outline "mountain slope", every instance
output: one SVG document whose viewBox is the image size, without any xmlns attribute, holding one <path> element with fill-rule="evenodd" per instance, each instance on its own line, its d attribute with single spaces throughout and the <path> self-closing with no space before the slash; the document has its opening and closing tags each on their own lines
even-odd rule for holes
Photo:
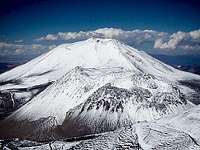
<svg viewBox="0 0 200 150">
<path fill-rule="evenodd" d="M 63 122 L 65 117 L 65 113 L 70 109 L 76 106 L 81 103 L 92 93 L 100 87 L 109 82 L 115 79 L 123 76 L 127 76 L 130 71 L 126 71 L 120 68 L 106 69 L 99 70 L 97 69 L 86 69 L 78 66 L 73 69 L 61 78 L 55 82 L 38 95 L 34 97 L 31 101 L 15 112 L 11 116 L 18 117 L 14 119 L 22 120 L 27 119 L 32 120 L 36 120 L 43 117 L 55 116 L 58 122 L 61 123 Z"/>
<path fill-rule="evenodd" d="M 86 134 L 97 133 L 113 130 L 128 125 L 132 124 L 139 121 L 150 121 L 159 119 L 164 116 L 173 113 L 178 113 L 181 109 L 189 108 L 193 105 L 185 99 L 183 94 L 180 92 L 179 88 L 171 83 L 167 83 L 161 80 L 157 79 L 153 75 L 133 74 L 129 76 L 116 79 L 106 84 L 98 89 L 90 95 L 87 98 L 84 102 L 69 110 L 66 115 L 66 118 L 61 127 L 60 132 L 66 136 L 78 136 Z M 80 131 L 77 129 L 81 129 Z"/>
<path fill-rule="evenodd" d="M 84 135 L 104 132 L 112 130 L 141 121 L 152 121 L 173 113 L 177 113 L 181 110 L 192 107 L 193 105 L 185 99 L 184 95 L 176 84 L 176 82 L 165 81 L 152 75 L 148 74 L 135 73 L 132 71 L 120 68 L 95 69 L 89 68 L 76 67 L 70 71 L 43 91 L 29 102 L 9 116 L 2 122 L 1 130 L 2 136 L 7 135 L 20 137 L 24 137 L 32 139 L 41 139 L 49 137 L 52 133 L 62 137 L 68 137 Z M 39 134 L 34 128 L 41 129 Z M 51 132 L 44 135 L 47 130 Z M 9 127 L 9 131 L 4 130 Z M 27 130 L 23 129 L 28 126 Z"/>
<path fill-rule="evenodd" d="M 174 115 L 164 118 L 160 120 L 159 119 L 159 123 L 165 124 L 166 125 L 177 129 L 178 130 L 183 131 L 187 133 L 193 137 L 198 143 L 199 145 L 200 143 L 200 110 L 200 105 L 193 107 L 190 109 L 186 110 L 179 114 Z"/>
<path fill-rule="evenodd" d="M 28 94 L 34 86 L 37 92 L 29 96 L 24 96 L 27 103 L 10 115 L 0 123 L 0 137 L 15 137 L 26 138 L 36 140 L 49 140 L 57 138 L 78 136 L 98 133 L 110 131 L 142 121 L 151 121 L 159 119 L 167 115 L 174 114 L 189 108 L 195 105 L 186 99 L 187 93 L 194 90 L 182 85 L 177 81 L 182 80 L 200 80 L 199 76 L 177 70 L 153 58 L 145 53 L 112 39 L 88 39 L 88 40 L 70 44 L 64 44 L 41 56 L 0 76 L 1 83 L 0 90 L 8 92 L 12 91 L 14 96 L 20 89 L 25 89 L 23 96 Z M 41 91 L 36 87 L 47 84 Z M 12 101 L 16 101 L 11 95 Z M 6 102 L 6 98 L 2 100 Z"/>
</svg>

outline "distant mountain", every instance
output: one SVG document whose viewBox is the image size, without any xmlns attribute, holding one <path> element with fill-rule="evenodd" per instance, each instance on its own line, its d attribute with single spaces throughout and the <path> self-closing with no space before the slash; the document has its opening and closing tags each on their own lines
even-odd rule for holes
<svg viewBox="0 0 200 150">
<path fill-rule="evenodd" d="M 162 61 L 163 62 L 167 64 L 180 65 L 184 65 L 182 66 L 188 65 L 190 66 L 195 65 L 199 66 L 200 64 L 200 56 L 198 55 L 174 55 L 176 56 L 170 55 L 161 55 L 151 54 L 153 57 L 157 59 Z"/>
<path fill-rule="evenodd" d="M 172 66 L 180 70 L 189 72 L 194 73 L 200 75 L 200 65 L 174 65 Z"/>
<path fill-rule="evenodd" d="M 0 73 L 3 73 L 14 68 L 15 67 L 19 65 L 20 64 L 14 63 L 0 63 Z"/>
</svg>

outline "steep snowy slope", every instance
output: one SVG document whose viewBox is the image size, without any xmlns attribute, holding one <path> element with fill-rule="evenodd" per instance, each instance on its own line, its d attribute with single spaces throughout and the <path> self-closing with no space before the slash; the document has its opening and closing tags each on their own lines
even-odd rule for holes
<svg viewBox="0 0 200 150">
<path fill-rule="evenodd" d="M 166 115 L 174 113 L 175 114 L 184 109 L 189 108 L 193 105 L 188 102 L 177 86 L 170 82 L 164 82 L 163 80 L 155 78 L 153 75 L 147 74 L 132 74 L 129 76 L 116 79 L 104 85 L 88 96 L 86 100 L 72 109 L 69 110 L 66 115 L 66 118 L 63 124 L 60 128 L 60 133 L 66 136 L 78 136 L 86 134 L 97 133 L 114 130 L 123 126 L 132 124 L 139 121 L 147 121 L 156 120 Z"/>
<path fill-rule="evenodd" d="M 29 102 L 5 119 L 0 127 L 1 136 L 9 136 L 24 137 L 34 139 L 45 138 L 50 137 L 49 134 L 56 134 L 56 136 L 77 136 L 104 132 L 112 130 L 141 121 L 148 121 L 155 120 L 172 113 L 176 113 L 186 108 L 190 108 L 193 105 L 185 99 L 184 94 L 180 92 L 180 90 L 176 83 L 168 80 L 165 81 L 161 78 L 156 77 L 150 74 L 138 73 L 128 70 L 122 68 L 90 69 L 83 68 L 78 66 L 74 68 L 35 97 Z M 39 131 L 34 129 L 36 128 L 40 129 Z M 9 131 L 5 130 L 9 127 Z"/>
<path fill-rule="evenodd" d="M 127 70 L 127 71 L 121 68 L 103 69 L 100 70 L 96 69 L 86 69 L 79 66 L 73 69 L 42 92 L 34 98 L 28 103 L 8 117 L 12 119 L 13 117 L 17 120 L 24 120 L 26 119 L 31 120 L 35 120 L 51 116 L 55 117 L 60 124 L 64 121 L 66 112 L 70 109 L 78 105 L 88 98 L 89 95 L 105 84 L 120 77 L 124 77 L 132 73 Z"/>
</svg>

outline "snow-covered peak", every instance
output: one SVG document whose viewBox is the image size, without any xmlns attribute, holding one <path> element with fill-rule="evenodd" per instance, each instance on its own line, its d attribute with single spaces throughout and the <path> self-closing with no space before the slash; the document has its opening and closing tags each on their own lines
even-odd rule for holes
<svg viewBox="0 0 200 150">
<path fill-rule="evenodd" d="M 11 81 L 20 80 L 24 86 L 29 86 L 42 84 L 46 83 L 50 81 L 54 81 L 58 79 L 73 68 L 79 66 L 86 68 L 106 68 L 121 67 L 137 72 L 149 73 L 158 76 L 173 79 L 173 80 L 185 78 L 200 78 L 192 74 L 182 72 L 175 69 L 153 58 L 147 54 L 134 48 L 120 42 L 114 39 L 90 38 L 90 39 L 83 41 L 73 43 L 69 44 L 62 44 L 58 46 L 50 51 L 32 60 L 25 64 L 15 68 L 7 72 L 0 75 L 0 81 L 6 81 L 13 80 Z M 1 89 L 10 87 L 6 87 L 2 86 Z"/>
<path fill-rule="evenodd" d="M 93 38 L 89 38 L 89 39 L 85 41 L 92 42 L 102 43 L 109 42 L 113 42 L 117 41 L 117 40 L 110 38 L 99 38 L 91 37 Z"/>
</svg>

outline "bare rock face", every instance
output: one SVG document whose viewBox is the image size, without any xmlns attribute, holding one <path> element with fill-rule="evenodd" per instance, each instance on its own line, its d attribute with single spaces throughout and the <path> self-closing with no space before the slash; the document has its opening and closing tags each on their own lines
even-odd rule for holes
<svg viewBox="0 0 200 150">
<path fill-rule="evenodd" d="M 44 141 L 55 140 L 56 137 L 54 133 L 53 132 L 54 128 L 56 128 L 57 124 L 55 117 L 50 117 L 46 118 L 42 118 L 38 120 L 34 121 L 25 120 L 21 121 L 10 120 L 5 122 L 1 122 L 0 126 L 1 128 L 1 132 L 0 139 L 4 139 L 17 138 L 28 139 L 38 141 Z"/>
<path fill-rule="evenodd" d="M 0 91 L 0 108 L 3 109 L 8 110 L 13 108 L 15 104 L 14 103 L 13 98 L 13 94 L 11 92 L 7 91 Z"/>
<path fill-rule="evenodd" d="M 152 123 L 139 123 L 134 125 L 123 127 L 114 131 L 107 132 L 99 134 L 68 139 L 43 143 L 33 142 L 25 140 L 21 140 L 1 141 L 3 147 L 11 148 L 16 148 L 22 150 L 38 149 L 55 150 L 59 149 L 62 150 L 100 150 L 98 149 L 105 150 L 110 149 L 145 150 L 175 150 L 173 149 L 180 150 L 196 150 L 200 149 L 199 145 L 196 142 L 191 136 L 183 132 L 164 126 Z"/>
<path fill-rule="evenodd" d="M 66 118 L 62 125 L 58 127 L 58 132 L 65 136 L 79 136 L 84 135 L 104 132 L 112 130 L 128 125 L 133 124 L 139 121 L 148 121 L 158 119 L 165 115 L 173 113 L 175 108 L 187 106 L 187 102 L 182 94 L 177 87 L 171 85 L 171 92 L 158 92 L 153 95 L 149 90 L 142 87 L 133 87 L 129 89 L 121 88 L 111 85 L 111 83 L 108 83 L 97 90 L 89 96 L 85 102 L 70 110 L 66 114 Z"/>
<path fill-rule="evenodd" d="M 186 149 L 184 150 L 191 149 L 198 149 L 200 148 L 198 144 L 188 135 L 183 132 L 178 131 L 174 129 L 168 128 L 164 126 L 161 126 L 153 124 L 143 123 L 139 123 L 141 124 L 137 124 L 134 126 L 128 126 L 115 131 L 106 133 L 94 139 L 86 140 L 87 141 L 82 141 L 76 145 L 71 147 L 70 149 L 103 149 L 133 149 L 137 150 L 139 149 L 143 150 L 148 149 L 163 150 Z"/>
<path fill-rule="evenodd" d="M 5 118 L 10 114 L 20 107 L 25 104 L 29 101 L 35 96 L 38 94 L 51 84 L 51 82 L 47 83 L 31 87 L 21 88 L 23 87 L 17 88 L 0 90 L 0 120 L 4 119 Z M 24 83 L 19 82 L 21 83 L 15 83 L 16 86 Z M 9 81 L 7 84 L 11 84 Z"/>
</svg>

